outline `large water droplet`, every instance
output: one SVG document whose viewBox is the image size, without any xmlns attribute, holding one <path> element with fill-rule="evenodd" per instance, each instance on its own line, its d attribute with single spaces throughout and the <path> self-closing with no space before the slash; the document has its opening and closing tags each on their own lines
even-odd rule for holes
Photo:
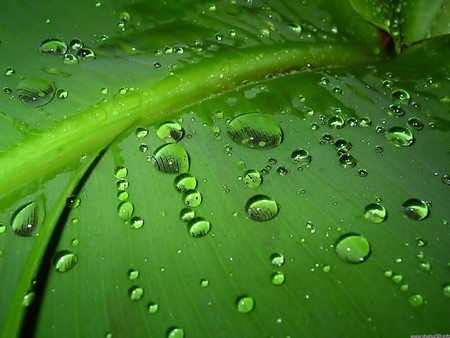
<svg viewBox="0 0 450 338">
<path fill-rule="evenodd" d="M 114 176 L 118 179 L 125 179 L 128 174 L 128 169 L 126 167 L 122 166 L 118 166 L 114 168 Z M 119 189 L 122 190 L 124 189 Z"/>
<path fill-rule="evenodd" d="M 420 119 L 416 117 L 412 117 L 408 119 L 407 123 L 408 125 L 416 130 L 422 130 L 424 126 L 424 125 Z"/>
<path fill-rule="evenodd" d="M 355 264 L 364 262 L 369 256 L 371 251 L 371 246 L 367 239 L 358 234 L 353 233 L 349 233 L 342 236 L 336 241 L 335 248 L 335 253 L 343 262 Z"/>
<path fill-rule="evenodd" d="M 43 41 L 40 46 L 39 51 L 44 54 L 51 55 L 63 55 L 67 52 L 68 48 L 68 46 L 62 41 L 58 39 L 52 38 L 53 39 L 48 39 Z"/>
<path fill-rule="evenodd" d="M 295 150 L 294 150 L 291 155 L 291 158 L 294 163 L 300 166 L 308 166 L 311 160 L 311 156 L 307 150 L 302 148 L 299 149 Z"/>
<path fill-rule="evenodd" d="M 158 127 L 157 132 L 158 137 L 162 140 L 168 143 L 175 143 L 182 139 L 184 132 L 180 124 L 174 121 L 168 121 L 163 123 Z"/>
<path fill-rule="evenodd" d="M 256 113 L 251 113 L 238 116 L 229 123 L 227 131 L 231 139 L 232 139 L 237 143 L 250 148 L 263 149 L 269 149 L 278 146 L 282 140 L 282 131 L 278 124 L 269 116 Z"/>
<path fill-rule="evenodd" d="M 185 205 L 189 207 L 196 207 L 201 204 L 202 200 L 202 198 L 201 193 L 194 189 L 190 189 L 192 190 L 188 190 L 183 194 L 183 198 L 182 196 Z"/>
<path fill-rule="evenodd" d="M 119 217 L 123 219 L 124 220 L 129 220 L 132 215 L 134 211 L 134 207 L 132 203 L 128 201 L 126 201 L 121 203 L 120 203 L 118 207 L 118 211 Z"/>
<path fill-rule="evenodd" d="M 193 176 L 189 174 L 180 174 L 175 178 L 174 183 L 176 190 L 182 193 L 188 190 L 196 189 L 197 185 L 197 179 Z"/>
<path fill-rule="evenodd" d="M 210 230 L 211 226 L 210 222 L 201 217 L 196 217 L 189 221 L 188 224 L 188 228 L 189 234 L 193 237 L 202 237 L 206 235 Z"/>
<path fill-rule="evenodd" d="M 346 168 L 350 168 L 354 167 L 357 163 L 357 161 L 352 155 L 345 153 L 339 157 L 339 162 L 342 167 Z"/>
<path fill-rule="evenodd" d="M 397 89 L 393 91 L 391 95 L 393 99 L 400 103 L 404 104 L 406 105 L 410 103 L 411 99 L 410 94 L 406 91 L 402 89 Z"/>
<path fill-rule="evenodd" d="M 262 176 L 258 170 L 250 169 L 251 170 L 247 170 L 244 175 L 243 180 L 247 187 L 256 189 L 257 188 L 261 185 L 262 181 Z"/>
<path fill-rule="evenodd" d="M 17 88 L 17 94 L 20 100 L 28 107 L 34 108 L 42 106 L 48 104 L 53 98 L 56 91 L 56 87 L 53 83 L 46 79 L 41 77 L 31 77 L 23 79 L 18 85 Z"/>
<path fill-rule="evenodd" d="M 248 217 L 256 221 L 267 221 L 273 218 L 277 215 L 279 210 L 277 204 L 274 199 L 268 196 L 264 195 L 257 195 L 250 198 L 245 205 L 245 209 Z"/>
<path fill-rule="evenodd" d="M 180 212 L 180 217 L 181 221 L 186 222 L 188 222 L 192 220 L 196 215 L 195 211 L 189 208 L 183 208 Z"/>
<path fill-rule="evenodd" d="M 421 220 L 425 219 L 428 215 L 429 211 L 428 205 L 423 201 L 415 198 L 411 198 L 404 202 L 401 209 L 402 213 L 410 219 L 415 220 Z"/>
<path fill-rule="evenodd" d="M 276 271 L 272 273 L 271 278 L 272 284 L 273 284 L 278 286 L 284 284 L 285 280 L 285 274 L 279 271 Z"/>
<path fill-rule="evenodd" d="M 187 153 L 184 148 L 177 144 L 169 144 L 171 143 L 160 146 L 156 149 L 153 154 L 151 159 L 154 166 L 160 171 L 166 173 L 187 173 L 189 169 L 189 158 Z"/>
<path fill-rule="evenodd" d="M 41 203 L 34 201 L 20 208 L 13 216 L 11 226 L 13 230 L 17 235 L 22 236 L 31 236 L 33 232 L 38 225 L 42 223 L 45 213 L 44 207 L 43 203 Z"/>
<path fill-rule="evenodd" d="M 53 259 L 53 263 L 57 272 L 66 272 L 70 270 L 77 264 L 78 260 L 78 256 L 75 254 L 69 251 L 65 250 L 59 252 L 55 255 Z"/>
<path fill-rule="evenodd" d="M 71 209 L 75 209 L 76 208 L 81 204 L 81 200 L 77 196 L 71 195 L 73 196 L 69 196 L 66 200 L 66 206 Z"/>
<path fill-rule="evenodd" d="M 345 121 L 341 116 L 337 115 L 333 116 L 331 116 L 328 120 L 328 126 L 335 129 L 340 129 L 344 127 L 345 125 Z"/>
<path fill-rule="evenodd" d="M 394 126 L 389 129 L 386 134 L 386 138 L 393 144 L 397 146 L 405 147 L 410 145 L 413 143 L 414 139 L 412 132 L 407 128 L 406 127 L 398 126 Z"/>
<path fill-rule="evenodd" d="M 380 204 L 376 203 L 372 203 L 368 205 L 367 205 L 364 210 L 364 217 L 371 222 L 375 223 L 379 223 L 383 222 L 386 218 L 387 214 L 386 209 Z"/>
<path fill-rule="evenodd" d="M 408 298 L 410 304 L 415 307 L 419 307 L 423 305 L 424 300 L 422 295 L 418 294 L 414 294 L 410 296 L 409 299 Z"/>
<path fill-rule="evenodd" d="M 236 304 L 238 312 L 243 313 L 248 313 L 252 311 L 254 309 L 255 303 L 253 298 L 249 296 L 242 296 L 238 298 Z"/>
</svg>

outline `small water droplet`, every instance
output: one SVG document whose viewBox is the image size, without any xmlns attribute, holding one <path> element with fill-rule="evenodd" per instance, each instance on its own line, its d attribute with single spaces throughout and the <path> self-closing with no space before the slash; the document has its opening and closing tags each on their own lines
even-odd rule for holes
<svg viewBox="0 0 450 338">
<path fill-rule="evenodd" d="M 148 306 L 148 312 L 151 314 L 155 314 L 159 309 L 159 305 L 156 303 L 149 303 Z"/>
<path fill-rule="evenodd" d="M 157 130 L 157 134 L 160 139 L 167 143 L 176 143 L 182 139 L 184 132 L 184 131 L 179 123 L 174 121 L 168 121 L 161 124 L 160 125 Z"/>
<path fill-rule="evenodd" d="M 128 169 L 126 167 L 122 166 L 118 166 L 114 168 L 114 176 L 118 179 L 122 179 L 126 178 L 126 177 L 128 173 Z M 121 189 L 119 190 L 123 190 L 125 189 Z"/>
<path fill-rule="evenodd" d="M 422 130 L 424 126 L 424 125 L 420 119 L 416 117 L 412 117 L 408 119 L 407 123 L 408 125 L 416 130 Z"/>
<path fill-rule="evenodd" d="M 444 174 L 442 177 L 442 179 L 443 183 L 449 186 L 450 184 L 450 175 Z"/>
<path fill-rule="evenodd" d="M 390 80 L 383 80 L 382 82 L 382 86 L 387 89 L 392 89 L 393 85 L 393 82 Z"/>
<path fill-rule="evenodd" d="M 279 271 L 274 271 L 271 276 L 271 280 L 273 285 L 277 285 L 278 286 L 284 284 L 285 280 L 285 274 Z"/>
<path fill-rule="evenodd" d="M 7 67 L 5 70 L 5 75 L 10 76 L 14 75 L 15 74 L 15 70 L 11 67 Z"/>
<path fill-rule="evenodd" d="M 188 222 L 192 220 L 196 215 L 195 211 L 189 208 L 183 208 L 180 212 L 180 217 L 181 221 L 186 222 Z"/>
<path fill-rule="evenodd" d="M 269 116 L 256 113 L 251 113 L 238 116 L 229 123 L 227 131 L 231 139 L 237 143 L 250 148 L 263 149 L 269 149 L 278 146 L 282 141 L 282 131 L 278 124 Z"/>
<path fill-rule="evenodd" d="M 340 129 L 344 127 L 345 125 L 345 121 L 341 116 L 337 115 L 333 116 L 332 116 L 329 118 L 327 123 L 329 127 L 336 129 Z"/>
<path fill-rule="evenodd" d="M 251 169 L 246 171 L 243 177 L 243 180 L 245 184 L 248 188 L 256 189 L 257 188 L 261 185 L 262 181 L 262 176 L 259 171 L 254 169 Z"/>
<path fill-rule="evenodd" d="M 130 224 L 131 228 L 138 229 L 140 229 L 144 224 L 144 220 L 141 218 L 136 216 L 132 218 L 131 217 Z"/>
<path fill-rule="evenodd" d="M 341 138 L 338 138 L 334 143 L 334 145 L 337 150 L 342 152 L 342 154 L 347 152 L 352 148 L 352 144 L 345 139 Z"/>
<path fill-rule="evenodd" d="M 352 155 L 345 153 L 339 157 L 339 162 L 342 167 L 346 168 L 350 168 L 354 167 L 357 163 L 357 161 Z"/>
<path fill-rule="evenodd" d="M 188 228 L 189 234 L 193 237 L 202 237 L 206 235 L 210 230 L 211 226 L 210 222 L 201 217 L 194 217 L 193 219 L 188 222 Z"/>
<path fill-rule="evenodd" d="M 54 257 L 53 259 L 53 263 L 57 272 L 65 272 L 69 271 L 77 264 L 78 260 L 78 256 L 70 251 L 64 250 L 63 251 L 59 251 Z"/>
<path fill-rule="evenodd" d="M 66 200 L 66 206 L 71 209 L 75 209 L 76 208 L 80 205 L 81 201 L 77 196 L 71 195 L 73 196 L 69 196 Z"/>
<path fill-rule="evenodd" d="M 35 297 L 35 292 L 33 291 L 29 291 L 24 297 L 22 303 L 22 304 L 24 307 L 28 307 L 32 304 Z"/>
<path fill-rule="evenodd" d="M 0 224 L 0 233 L 4 233 L 6 230 L 6 226 L 2 224 Z"/>
<path fill-rule="evenodd" d="M 203 288 L 207 287 L 209 284 L 209 280 L 207 279 L 201 279 L 200 282 L 200 286 Z"/>
<path fill-rule="evenodd" d="M 19 98 L 27 107 L 35 108 L 43 106 L 49 103 L 53 98 L 56 92 L 56 88 L 54 84 L 48 80 L 44 78 L 40 77 L 28 77 L 19 82 L 16 92 Z"/>
<path fill-rule="evenodd" d="M 417 236 L 416 241 L 417 246 L 422 247 L 423 247 L 427 245 L 427 241 L 424 239 L 420 237 L 418 237 Z"/>
<path fill-rule="evenodd" d="M 116 186 L 119 191 L 125 191 L 129 186 L 129 182 L 125 178 L 121 178 L 116 181 Z"/>
<path fill-rule="evenodd" d="M 403 214 L 407 217 L 412 220 L 417 220 L 417 221 L 425 219 L 428 215 L 429 213 L 429 209 L 427 204 L 423 201 L 415 198 L 411 198 L 406 201 L 402 204 L 401 210 Z"/>
<path fill-rule="evenodd" d="M 31 236 L 33 232 L 40 223 L 42 223 L 45 213 L 43 203 L 39 203 L 35 201 L 29 203 L 18 209 L 18 211 L 13 215 L 11 225 L 12 229 L 17 235 L 22 236 Z"/>
<path fill-rule="evenodd" d="M 338 257 L 343 261 L 347 263 L 357 264 L 366 261 L 370 254 L 371 250 L 370 244 L 367 239 L 362 236 L 358 234 L 352 233 L 348 233 L 338 238 L 335 245 L 335 252 Z"/>
<path fill-rule="evenodd" d="M 69 53 L 68 53 L 64 55 L 63 59 L 63 63 L 67 65 L 78 65 L 79 61 L 77 56 L 73 54 Z"/>
<path fill-rule="evenodd" d="M 139 271 L 135 269 L 130 269 L 127 274 L 129 279 L 132 280 L 136 280 L 139 276 Z"/>
<path fill-rule="evenodd" d="M 80 48 L 77 52 L 77 56 L 82 58 L 86 60 L 94 60 L 96 57 L 96 55 L 92 49 L 84 47 L 85 48 Z"/>
<path fill-rule="evenodd" d="M 391 95 L 393 99 L 402 104 L 404 104 L 406 105 L 410 103 L 411 99 L 410 94 L 405 90 L 401 89 L 397 89 L 393 91 Z"/>
<path fill-rule="evenodd" d="M 140 139 L 141 139 L 147 136 L 148 134 L 148 129 L 144 127 L 137 127 L 135 133 L 136 136 Z"/>
<path fill-rule="evenodd" d="M 365 177 L 368 176 L 368 171 L 365 169 L 359 169 L 358 171 L 358 175 L 361 177 Z"/>
<path fill-rule="evenodd" d="M 132 215 L 134 211 L 134 207 L 132 203 L 128 201 L 127 201 L 120 203 L 118 207 L 118 216 L 124 220 L 129 220 Z"/>
<path fill-rule="evenodd" d="M 419 294 L 414 294 L 410 296 L 409 299 L 408 298 L 410 304 L 415 307 L 419 307 L 423 305 L 424 299 L 423 301 L 423 296 Z"/>
<path fill-rule="evenodd" d="M 275 217 L 278 213 L 279 209 L 277 204 L 274 199 L 268 196 L 264 195 L 255 195 L 248 200 L 245 206 L 246 213 L 249 218 L 256 221 L 267 221 Z"/>
<path fill-rule="evenodd" d="M 450 297 L 450 284 L 446 284 L 445 286 L 444 284 L 443 291 L 443 292 L 446 297 Z"/>
<path fill-rule="evenodd" d="M 139 301 L 144 295 L 144 289 L 140 287 L 136 286 L 132 286 L 129 290 L 128 292 L 129 298 L 133 301 Z"/>
<path fill-rule="evenodd" d="M 414 139 L 412 132 L 407 128 L 406 127 L 398 126 L 394 126 L 389 129 L 386 134 L 386 138 L 393 144 L 397 146 L 405 147 L 410 145 L 413 143 Z"/>
<path fill-rule="evenodd" d="M 372 122 L 370 118 L 368 117 L 362 117 L 359 124 L 362 127 L 370 127 L 372 124 Z"/>
<path fill-rule="evenodd" d="M 400 117 L 404 116 L 406 112 L 405 111 L 400 105 L 396 104 L 391 104 L 389 107 L 388 114 L 392 116 Z"/>
<path fill-rule="evenodd" d="M 75 38 L 76 39 L 72 39 L 69 43 L 69 46 L 72 50 L 77 51 L 85 46 L 82 40 Z"/>
<path fill-rule="evenodd" d="M 241 296 L 237 299 L 236 304 L 238 312 L 243 313 L 248 313 L 252 311 L 254 309 L 255 303 L 253 298 L 249 296 Z"/>
<path fill-rule="evenodd" d="M 190 189 L 190 190 L 185 191 L 182 198 L 185 205 L 189 207 L 196 207 L 200 205 L 202 201 L 202 198 L 201 193 L 194 189 Z"/>
<path fill-rule="evenodd" d="M 288 23 L 288 27 L 296 34 L 300 35 L 302 31 L 302 27 L 299 24 L 293 23 L 289 24 Z"/>
<path fill-rule="evenodd" d="M 400 274 L 394 274 L 391 276 L 391 280 L 396 284 L 400 284 L 403 280 L 403 276 Z"/>
<path fill-rule="evenodd" d="M 52 38 L 50 39 L 44 40 L 41 44 L 39 51 L 44 54 L 51 55 L 63 55 L 67 52 L 68 48 L 68 46 L 62 41 L 58 39 Z"/>
<path fill-rule="evenodd" d="M 301 148 L 300 149 L 294 150 L 291 155 L 291 160 L 296 164 L 300 166 L 308 166 L 311 161 L 311 156 L 309 152 L 305 149 Z"/>
<path fill-rule="evenodd" d="M 186 192 L 188 190 L 192 190 L 196 188 L 197 186 L 197 179 L 193 176 L 189 174 L 180 174 L 175 178 L 174 182 L 174 186 L 176 190 L 182 193 Z"/>
<path fill-rule="evenodd" d="M 178 144 L 173 144 L 169 143 L 161 146 L 156 149 L 153 154 L 151 159 L 154 166 L 160 171 L 164 173 L 178 174 L 179 173 L 187 173 L 189 169 L 189 158 L 187 152 Z"/>
<path fill-rule="evenodd" d="M 332 92 L 335 94 L 342 94 L 343 92 L 342 88 L 338 86 L 336 86 L 332 88 Z"/>
<path fill-rule="evenodd" d="M 279 253 L 275 253 L 270 256 L 271 264 L 274 266 L 279 267 L 283 265 L 285 260 L 283 255 Z"/>
<path fill-rule="evenodd" d="M 419 267 L 423 270 L 429 272 L 431 269 L 431 265 L 429 261 L 423 261 L 419 262 Z"/>
<path fill-rule="evenodd" d="M 172 327 L 174 328 L 170 328 L 167 332 L 167 338 L 184 338 L 185 334 L 183 329 L 176 327 Z"/>
<path fill-rule="evenodd" d="M 366 206 L 364 210 L 364 215 L 365 219 L 366 219 L 373 223 L 379 223 L 383 222 L 386 218 L 387 214 L 386 209 L 381 204 L 375 203 L 371 203 Z"/>
</svg>

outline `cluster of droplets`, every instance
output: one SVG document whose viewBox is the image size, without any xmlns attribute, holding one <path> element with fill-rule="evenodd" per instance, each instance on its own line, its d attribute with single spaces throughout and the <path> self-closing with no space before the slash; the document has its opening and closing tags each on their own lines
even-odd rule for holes
<svg viewBox="0 0 450 338">
<path fill-rule="evenodd" d="M 62 56 L 64 64 L 69 65 L 77 65 L 80 60 L 93 60 L 96 58 L 96 54 L 94 52 L 91 48 L 86 47 L 83 41 L 79 39 L 73 39 L 67 44 L 62 40 L 55 38 L 51 38 L 43 41 L 40 46 L 39 50 L 42 54 L 49 55 L 58 56 Z"/>
</svg>

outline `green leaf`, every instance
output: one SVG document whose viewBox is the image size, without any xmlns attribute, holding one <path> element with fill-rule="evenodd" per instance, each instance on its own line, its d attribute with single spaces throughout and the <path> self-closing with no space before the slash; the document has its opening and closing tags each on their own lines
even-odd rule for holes
<svg viewBox="0 0 450 338">
<path fill-rule="evenodd" d="M 410 46 L 403 54 L 391 59 L 376 27 L 358 15 L 349 2 L 335 1 L 151 2 L 107 1 L 84 3 L 69 0 L 61 4 L 8 3 L 3 10 L 8 20 L 1 21 L 0 57 L 5 64 L 4 95 L 1 99 L 0 175 L 0 270 L 4 287 L 0 290 L 0 325 L 2 337 L 119 337 L 316 336 L 399 336 L 448 331 L 449 325 L 441 319 L 449 314 L 448 185 L 450 35 L 437 36 Z M 19 217 L 36 225 L 30 236 L 17 236 Z M 24 79 L 43 87 L 16 91 Z M 407 28 L 415 18 L 403 11 L 398 14 Z M 95 60 L 87 48 L 76 56 L 81 41 L 96 54 Z M 54 88 L 54 98 L 41 105 Z"/>
</svg>

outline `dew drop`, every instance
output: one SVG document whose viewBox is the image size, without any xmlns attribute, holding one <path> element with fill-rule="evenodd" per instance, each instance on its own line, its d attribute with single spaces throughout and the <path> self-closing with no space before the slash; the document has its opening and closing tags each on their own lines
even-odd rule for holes
<svg viewBox="0 0 450 338">
<path fill-rule="evenodd" d="M 352 147 L 352 144 L 345 139 L 341 138 L 338 138 L 334 143 L 335 148 L 343 153 L 345 153 L 349 151 Z"/>
<path fill-rule="evenodd" d="M 201 279 L 200 282 L 200 286 L 203 288 L 207 287 L 209 284 L 209 283 L 208 279 Z"/>
<path fill-rule="evenodd" d="M 414 294 L 410 296 L 409 299 L 408 298 L 410 304 L 415 307 L 419 307 L 423 305 L 424 299 L 423 301 L 423 296 L 419 294 Z"/>
<path fill-rule="evenodd" d="M 188 222 L 192 220 L 196 215 L 195 211 L 189 208 L 183 208 L 180 212 L 180 217 L 181 221 L 186 222 Z"/>
<path fill-rule="evenodd" d="M 358 234 L 352 233 L 347 233 L 339 238 L 336 242 L 335 247 L 335 252 L 338 257 L 343 261 L 347 263 L 355 264 L 360 263 L 366 261 L 370 254 L 371 250 L 370 244 L 367 239 L 362 236 Z"/>
<path fill-rule="evenodd" d="M 77 57 L 77 56 L 73 55 L 75 54 L 67 53 L 69 54 L 65 54 L 63 58 L 63 63 L 67 65 L 78 65 L 79 61 Z"/>
<path fill-rule="evenodd" d="M 370 127 L 372 123 L 371 119 L 368 117 L 362 117 L 359 124 L 362 127 Z"/>
<path fill-rule="evenodd" d="M 185 205 L 189 207 L 196 207 L 200 205 L 202 201 L 202 198 L 201 193 L 194 189 L 190 189 L 190 190 L 185 191 L 182 198 Z"/>
<path fill-rule="evenodd" d="M 255 195 L 248 200 L 245 206 L 246 213 L 249 218 L 256 221 L 267 221 L 275 217 L 278 213 L 279 209 L 277 204 L 274 199 L 268 196 L 264 195 Z"/>
<path fill-rule="evenodd" d="M 71 195 L 73 196 L 69 196 L 66 200 L 66 206 L 70 209 L 74 209 L 78 207 L 81 203 L 80 197 L 79 199 L 78 197 Z"/>
<path fill-rule="evenodd" d="M 386 209 L 381 204 L 375 203 L 371 203 L 366 206 L 364 210 L 364 218 L 369 221 L 373 223 L 379 223 L 383 222 L 386 218 L 387 214 Z"/>
<path fill-rule="evenodd" d="M 345 125 L 345 121 L 341 116 L 337 115 L 333 116 L 332 116 L 329 118 L 327 123 L 329 127 L 336 129 L 340 129 L 344 127 Z"/>
<path fill-rule="evenodd" d="M 414 138 L 412 133 L 408 128 L 400 126 L 394 126 L 389 129 L 386 134 L 386 138 L 393 144 L 400 147 L 404 147 L 408 146 L 412 144 L 414 140 Z"/>
<path fill-rule="evenodd" d="M 181 140 L 184 134 L 184 131 L 179 123 L 174 121 L 168 121 L 163 123 L 158 127 L 157 132 L 158 137 L 162 140 L 167 143 L 176 143 Z"/>
<path fill-rule="evenodd" d="M 274 271 L 271 276 L 271 280 L 273 285 L 277 285 L 278 286 L 284 284 L 285 280 L 285 274 L 279 271 Z"/>
<path fill-rule="evenodd" d="M 2 224 L 0 224 L 0 233 L 4 233 L 6 230 L 6 226 Z"/>
<path fill-rule="evenodd" d="M 412 117 L 408 119 L 407 123 L 408 125 L 416 130 L 422 130 L 424 126 L 424 125 L 420 119 L 416 117 Z"/>
<path fill-rule="evenodd" d="M 77 51 L 85 46 L 82 40 L 78 39 L 73 39 L 69 42 L 69 46 L 72 50 Z"/>
<path fill-rule="evenodd" d="M 39 51 L 44 54 L 51 55 L 63 55 L 67 52 L 68 48 L 68 46 L 62 41 L 58 39 L 52 38 L 53 39 L 48 39 L 43 41 L 40 46 Z"/>
<path fill-rule="evenodd" d="M 261 185 L 262 181 L 262 177 L 261 173 L 258 170 L 252 169 L 246 171 L 244 175 L 243 180 L 245 184 L 248 188 L 256 189 L 257 188 Z"/>
<path fill-rule="evenodd" d="M 354 167 L 357 163 L 357 161 L 352 155 L 345 153 L 339 157 L 339 162 L 342 167 L 346 168 L 350 168 Z"/>
<path fill-rule="evenodd" d="M 77 264 L 78 260 L 78 256 L 70 251 L 64 250 L 60 251 L 54 256 L 53 261 L 53 265 L 54 265 L 57 272 L 65 272 L 69 271 Z"/>
<path fill-rule="evenodd" d="M 418 237 L 417 236 L 416 241 L 417 246 L 422 247 L 423 247 L 427 245 L 427 241 L 424 239 L 420 237 Z"/>
<path fill-rule="evenodd" d="M 122 166 L 118 166 L 114 168 L 114 176 L 118 179 L 123 179 L 127 177 L 128 173 L 128 169 L 126 167 Z M 125 189 L 121 189 L 119 190 L 123 190 Z"/>
<path fill-rule="evenodd" d="M 447 185 L 448 186 L 450 186 L 450 175 L 444 174 L 442 177 L 442 179 L 443 183 Z"/>
<path fill-rule="evenodd" d="M 368 171 L 365 169 L 359 169 L 358 171 L 358 175 L 361 177 L 367 177 L 368 175 Z"/>
<path fill-rule="evenodd" d="M 7 67 L 5 70 L 5 75 L 10 76 L 14 75 L 15 74 L 15 70 L 11 67 Z"/>
<path fill-rule="evenodd" d="M 397 89 L 393 91 L 391 95 L 393 99 L 400 103 L 404 104 L 406 105 L 410 103 L 411 99 L 410 94 L 406 91 L 402 89 Z"/>
<path fill-rule="evenodd" d="M 202 237 L 206 235 L 210 230 L 211 226 L 210 222 L 201 217 L 194 217 L 193 219 L 188 222 L 188 228 L 189 234 L 193 237 Z"/>
<path fill-rule="evenodd" d="M 144 224 L 144 220 L 141 218 L 136 216 L 132 218 L 131 217 L 130 224 L 131 228 L 138 229 L 140 229 Z"/>
<path fill-rule="evenodd" d="M 35 298 L 35 292 L 33 291 L 29 291 L 24 297 L 22 303 L 23 306 L 25 307 L 29 307 L 33 302 Z"/>
<path fill-rule="evenodd" d="M 160 171 L 164 173 L 178 174 L 179 173 L 187 173 L 189 169 L 189 158 L 187 153 L 184 148 L 177 144 L 168 143 L 161 146 L 156 149 L 153 154 L 151 159 L 154 166 Z"/>
<path fill-rule="evenodd" d="M 44 78 L 40 77 L 30 77 L 22 80 L 18 85 L 16 91 L 20 100 L 28 107 L 35 108 L 43 106 L 49 103 L 53 98 L 56 92 L 56 88 L 54 84 L 48 80 Z"/>
<path fill-rule="evenodd" d="M 131 280 L 136 280 L 139 276 L 139 271 L 135 269 L 129 269 L 127 275 L 128 273 L 128 278 Z"/>
<path fill-rule="evenodd" d="M 176 327 L 172 328 L 170 328 L 167 332 L 167 338 L 184 338 L 185 334 L 183 329 Z"/>
<path fill-rule="evenodd" d="M 251 113 L 238 116 L 229 123 L 227 131 L 231 139 L 237 143 L 250 148 L 263 149 L 269 149 L 278 146 L 282 141 L 282 131 L 278 124 L 269 116 L 256 113 Z"/>
<path fill-rule="evenodd" d="M 144 127 L 137 127 L 135 133 L 135 134 L 137 137 L 137 138 L 141 139 L 147 136 L 148 134 L 148 129 Z"/>
<path fill-rule="evenodd" d="M 148 312 L 151 314 L 155 314 L 159 309 L 159 305 L 156 303 L 149 303 L 148 306 Z"/>
<path fill-rule="evenodd" d="M 96 55 L 92 49 L 88 48 L 82 48 L 77 51 L 77 56 L 87 60 L 94 60 L 96 57 Z"/>
<path fill-rule="evenodd" d="M 450 284 L 446 284 L 445 286 L 444 284 L 443 291 L 443 292 L 446 297 L 450 297 Z"/>
<path fill-rule="evenodd" d="M 254 309 L 255 303 L 253 298 L 249 296 L 241 296 L 236 300 L 237 311 L 241 313 L 248 313 L 252 311 Z"/>
<path fill-rule="evenodd" d="M 275 253 L 270 256 L 271 264 L 274 266 L 279 267 L 283 265 L 285 260 L 283 255 L 279 253 Z"/>
<path fill-rule="evenodd" d="M 125 191 L 129 186 L 129 182 L 125 178 L 121 178 L 116 181 L 116 186 L 119 191 Z"/>
<path fill-rule="evenodd" d="M 196 188 L 197 186 L 197 179 L 193 176 L 189 174 L 180 174 L 175 178 L 174 182 L 174 186 L 176 190 L 182 193 L 186 192 L 188 190 L 192 190 Z"/>
<path fill-rule="evenodd" d="M 68 91 L 64 89 L 59 89 L 56 91 L 56 95 L 59 99 L 63 99 L 67 98 L 68 94 Z"/>
<path fill-rule="evenodd" d="M 405 216 L 412 220 L 414 220 L 419 221 L 424 219 L 428 216 L 429 212 L 429 209 L 427 204 L 423 201 L 415 198 L 411 198 L 406 201 L 402 204 L 401 211 Z"/>
<path fill-rule="evenodd" d="M 43 204 L 33 201 L 20 208 L 13 216 L 11 225 L 12 229 L 17 235 L 22 236 L 31 236 L 36 227 L 43 221 L 44 215 L 44 208 Z"/>
<path fill-rule="evenodd" d="M 133 301 L 139 301 L 144 295 L 144 289 L 140 287 L 136 286 L 132 286 L 129 290 L 128 292 L 129 298 Z"/>
<path fill-rule="evenodd" d="M 291 154 L 291 160 L 296 164 L 300 166 L 307 166 L 310 164 L 311 160 L 311 156 L 309 152 L 305 149 L 301 148 L 294 150 Z"/>
<path fill-rule="evenodd" d="M 132 215 L 134 211 L 134 207 L 132 203 L 128 201 L 127 201 L 120 203 L 118 207 L 118 216 L 124 220 L 129 220 Z"/>
<path fill-rule="evenodd" d="M 400 105 L 396 104 L 391 104 L 389 107 L 388 114 L 392 116 L 401 117 L 405 115 L 405 111 Z"/>
<path fill-rule="evenodd" d="M 288 27 L 296 34 L 300 35 L 302 31 L 302 27 L 299 24 L 293 23 L 289 24 L 288 23 Z"/>
</svg>

